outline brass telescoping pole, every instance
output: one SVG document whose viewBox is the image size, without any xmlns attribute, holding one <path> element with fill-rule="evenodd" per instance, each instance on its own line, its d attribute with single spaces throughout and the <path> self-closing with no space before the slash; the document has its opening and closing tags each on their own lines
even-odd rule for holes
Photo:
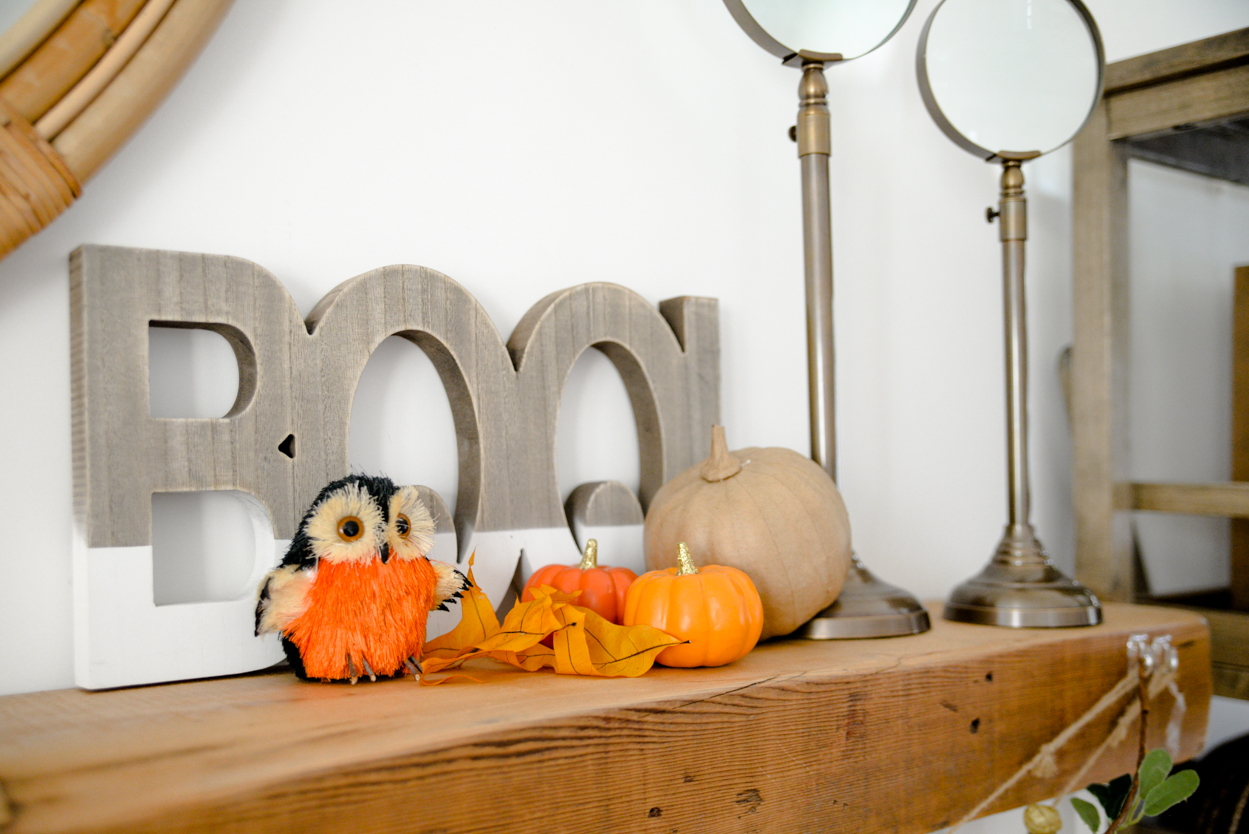
<svg viewBox="0 0 1249 834">
<path fill-rule="evenodd" d="M 803 71 L 799 86 L 800 105 L 794 134 L 801 166 L 807 318 L 811 456 L 836 482 L 837 466 L 835 415 L 831 215 L 829 189 L 829 160 L 831 153 L 830 116 L 827 101 L 828 88 L 823 70 L 827 55 L 817 59 L 801 54 Z M 878 580 L 852 552 L 850 569 L 837 600 L 794 633 L 810 639 L 867 638 L 919 633 L 930 629 L 928 613 L 909 592 Z"/>
<path fill-rule="evenodd" d="M 823 71 L 824 61 L 804 60 L 799 92 L 800 100 L 796 129 L 796 138 L 801 166 L 804 244 L 810 420 L 811 456 L 836 481 L 836 453 L 832 276 L 831 219 L 829 191 L 830 119 L 827 103 L 827 84 Z"/>
<path fill-rule="evenodd" d="M 1022 159 L 1004 158 L 998 215 L 999 235 L 1003 249 L 1003 291 L 1005 332 L 1006 424 L 1008 492 L 1008 524 L 1003 543 L 1012 560 L 1043 560 L 1042 550 L 1030 522 L 1030 486 L 1028 466 L 1027 347 L 1025 287 L 1024 282 L 1027 220 Z"/>
</svg>

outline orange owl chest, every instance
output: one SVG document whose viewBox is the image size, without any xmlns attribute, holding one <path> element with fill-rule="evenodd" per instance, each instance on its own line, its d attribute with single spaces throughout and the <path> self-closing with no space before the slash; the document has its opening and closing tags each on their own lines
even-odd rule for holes
<svg viewBox="0 0 1249 834">
<path fill-rule="evenodd" d="M 425 558 L 408 560 L 393 559 L 385 564 L 375 557 L 366 563 L 321 562 L 309 593 L 307 609 L 288 628 L 285 635 L 296 644 L 309 678 L 336 679 L 367 675 L 367 668 L 382 676 L 404 672 L 406 658 L 420 655 L 437 576 Z"/>
</svg>

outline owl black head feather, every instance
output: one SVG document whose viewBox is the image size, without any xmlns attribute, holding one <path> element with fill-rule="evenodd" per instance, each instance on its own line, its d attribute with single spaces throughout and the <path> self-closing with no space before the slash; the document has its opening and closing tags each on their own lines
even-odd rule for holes
<svg viewBox="0 0 1249 834">
<path fill-rule="evenodd" d="M 303 517 L 283 563 L 310 566 L 321 560 L 348 562 L 364 561 L 376 557 L 386 563 L 390 558 L 411 559 L 425 556 L 432 545 L 434 528 L 432 519 L 414 486 L 398 486 L 388 477 L 356 474 L 345 477 L 325 485 Z"/>
</svg>

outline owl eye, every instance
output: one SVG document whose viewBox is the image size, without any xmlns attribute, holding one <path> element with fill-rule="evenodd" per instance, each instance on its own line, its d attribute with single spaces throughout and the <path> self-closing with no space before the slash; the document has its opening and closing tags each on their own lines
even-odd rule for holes
<svg viewBox="0 0 1249 834">
<path fill-rule="evenodd" d="M 410 531 L 410 523 L 408 517 L 404 514 L 398 514 L 396 521 L 396 528 L 399 535 L 404 538 L 407 538 Z"/>
<path fill-rule="evenodd" d="M 339 521 L 337 530 L 340 537 L 347 542 L 353 542 L 359 539 L 363 532 L 363 527 L 360 519 L 354 516 L 348 516 L 343 518 Z"/>
</svg>

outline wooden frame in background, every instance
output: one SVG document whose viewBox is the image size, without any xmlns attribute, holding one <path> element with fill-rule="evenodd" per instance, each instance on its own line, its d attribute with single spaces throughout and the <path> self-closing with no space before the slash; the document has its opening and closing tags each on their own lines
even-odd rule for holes
<svg viewBox="0 0 1249 834">
<path fill-rule="evenodd" d="M 1128 513 L 1142 510 L 1249 519 L 1249 447 L 1236 440 L 1246 459 L 1233 463 L 1233 482 L 1203 484 L 1137 483 L 1128 478 L 1127 403 L 1129 281 L 1127 271 L 1127 210 L 1128 158 L 1137 157 L 1239 182 L 1249 181 L 1249 133 L 1243 129 L 1249 116 L 1249 28 L 1108 65 L 1103 100 L 1074 144 L 1073 189 L 1074 265 L 1074 342 L 1072 357 L 1073 494 L 1077 533 L 1076 576 L 1105 600 L 1150 601 L 1136 557 Z M 1210 598 L 1186 601 L 1199 607 L 1211 625 L 1215 694 L 1249 698 L 1249 611 L 1214 607 Z M 1234 566 L 1235 608 L 1249 608 L 1249 560 Z M 1249 376 L 1238 358 L 1237 386 L 1249 386 Z M 1236 411 L 1247 421 L 1249 394 L 1243 394 Z M 1249 426 L 1241 424 L 1239 438 L 1249 436 Z"/>
</svg>

